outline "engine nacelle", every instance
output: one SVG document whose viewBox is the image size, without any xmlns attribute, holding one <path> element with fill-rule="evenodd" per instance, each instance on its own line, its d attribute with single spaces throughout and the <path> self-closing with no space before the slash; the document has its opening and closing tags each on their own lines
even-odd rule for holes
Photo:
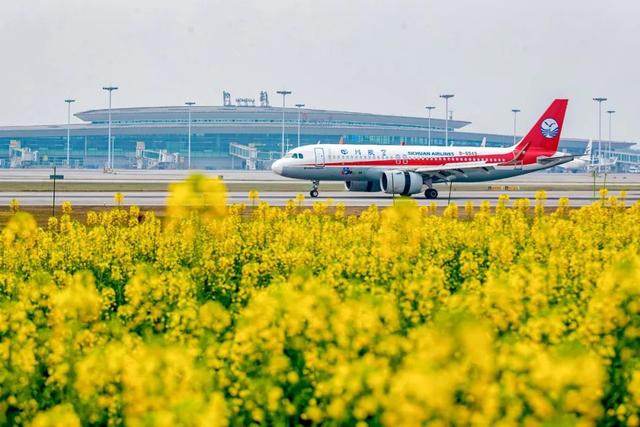
<svg viewBox="0 0 640 427">
<path fill-rule="evenodd" d="M 346 181 L 345 186 L 348 191 L 355 192 L 377 192 L 381 191 L 380 182 L 378 181 Z"/>
<path fill-rule="evenodd" d="M 389 171 L 384 171 L 380 179 L 380 187 L 385 193 L 407 195 L 415 194 L 421 192 L 423 184 L 423 179 L 421 175 L 414 172 L 403 171 L 399 170 L 387 170 Z"/>
</svg>

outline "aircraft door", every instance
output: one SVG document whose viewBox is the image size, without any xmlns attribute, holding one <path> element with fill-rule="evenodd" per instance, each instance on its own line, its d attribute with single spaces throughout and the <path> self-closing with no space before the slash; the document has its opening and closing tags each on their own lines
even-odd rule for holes
<svg viewBox="0 0 640 427">
<path fill-rule="evenodd" d="M 318 167 L 324 167 L 325 165 L 325 158 L 324 149 L 322 148 L 316 147 L 315 149 L 314 147 L 315 159 L 315 166 Z"/>
</svg>

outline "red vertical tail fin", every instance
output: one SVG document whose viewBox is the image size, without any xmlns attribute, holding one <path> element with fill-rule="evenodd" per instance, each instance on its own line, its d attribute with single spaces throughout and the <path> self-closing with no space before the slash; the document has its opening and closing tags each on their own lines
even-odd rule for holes
<svg viewBox="0 0 640 427">
<path fill-rule="evenodd" d="M 520 141 L 515 147 L 514 151 L 516 159 L 528 163 L 535 162 L 538 156 L 552 156 L 557 150 L 565 115 L 568 103 L 568 99 L 555 99 L 527 134 Z"/>
</svg>

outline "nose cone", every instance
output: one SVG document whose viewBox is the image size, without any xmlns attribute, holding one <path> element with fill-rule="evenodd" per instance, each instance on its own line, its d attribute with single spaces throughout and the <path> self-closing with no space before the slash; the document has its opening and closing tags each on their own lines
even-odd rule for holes
<svg viewBox="0 0 640 427">
<path fill-rule="evenodd" d="M 280 160 L 276 160 L 272 165 L 271 168 L 273 172 L 279 175 L 282 175 L 283 169 L 283 163 L 284 163 L 283 159 L 278 159 Z"/>
</svg>

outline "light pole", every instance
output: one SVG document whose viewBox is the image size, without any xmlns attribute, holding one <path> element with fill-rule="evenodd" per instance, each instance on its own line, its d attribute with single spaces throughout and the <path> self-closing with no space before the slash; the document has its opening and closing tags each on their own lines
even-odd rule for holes
<svg viewBox="0 0 640 427">
<path fill-rule="evenodd" d="M 66 157 L 66 162 L 68 168 L 70 165 L 70 113 L 71 103 L 75 102 L 75 100 L 73 99 L 65 99 L 65 103 L 67 103 L 68 107 L 68 111 L 67 132 L 67 136 Z"/>
<path fill-rule="evenodd" d="M 284 157 L 285 151 L 285 101 L 286 95 L 290 94 L 293 92 L 286 90 L 281 90 L 276 92 L 281 95 L 282 95 L 283 102 L 282 103 L 282 130 L 281 151 L 281 157 Z"/>
<path fill-rule="evenodd" d="M 449 110 L 448 107 L 448 103 L 449 99 L 454 97 L 454 95 L 452 94 L 443 94 L 439 97 L 445 99 L 445 146 L 448 146 L 448 114 Z"/>
<path fill-rule="evenodd" d="M 514 113 L 513 128 L 513 145 L 517 144 L 516 143 L 516 132 L 517 114 L 522 110 L 518 109 L 514 109 L 510 110 Z"/>
<path fill-rule="evenodd" d="M 298 107 L 298 119 L 297 138 L 297 144 L 299 148 L 300 146 L 300 142 L 301 122 L 300 120 L 301 116 L 301 108 L 305 107 L 305 104 L 299 103 L 294 105 L 297 107 Z"/>
<path fill-rule="evenodd" d="M 598 102 L 599 114 L 598 119 L 598 166 L 597 168 L 600 173 L 601 167 L 601 162 L 602 158 L 601 153 L 601 144 L 602 140 L 601 131 L 601 124 L 602 102 L 607 101 L 607 97 L 597 97 L 592 99 L 597 102 Z"/>
<path fill-rule="evenodd" d="M 614 110 L 606 110 L 609 115 L 609 133 L 608 138 L 609 136 L 608 147 L 608 152 L 609 158 L 612 158 L 611 148 L 612 136 L 612 115 L 617 112 Z"/>
<path fill-rule="evenodd" d="M 192 136 L 191 125 L 192 122 L 191 117 L 191 109 L 194 104 L 195 106 L 195 102 L 191 101 L 186 102 L 185 103 L 188 107 L 188 168 L 190 171 L 191 167 L 191 134 Z"/>
<path fill-rule="evenodd" d="M 436 108 L 435 106 L 428 106 L 424 107 L 428 110 L 428 145 L 431 146 L 431 118 L 432 110 Z"/>
<path fill-rule="evenodd" d="M 102 89 L 109 92 L 109 98 L 108 121 L 108 150 L 107 169 L 113 169 L 112 148 L 111 128 L 112 120 L 111 114 L 112 100 L 112 92 L 118 89 L 118 87 L 112 86 L 107 86 Z"/>
</svg>

